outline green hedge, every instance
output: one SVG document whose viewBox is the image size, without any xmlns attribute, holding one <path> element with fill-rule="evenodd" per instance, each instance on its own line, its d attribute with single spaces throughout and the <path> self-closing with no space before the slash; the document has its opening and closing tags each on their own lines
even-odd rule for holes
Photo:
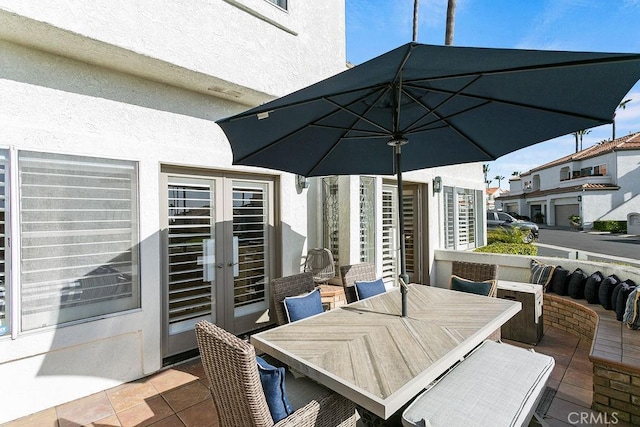
<svg viewBox="0 0 640 427">
<path fill-rule="evenodd" d="M 499 227 L 487 230 L 487 243 L 490 244 L 501 242 L 499 243 L 523 243 L 523 232 L 518 228 L 512 228 Z"/>
<path fill-rule="evenodd" d="M 509 243 L 497 242 L 475 249 L 474 252 L 493 253 L 509 254 L 522 255 L 537 256 L 538 252 L 537 246 L 531 244 L 519 243 Z"/>
<path fill-rule="evenodd" d="M 607 221 L 594 221 L 593 225 L 593 229 L 599 231 L 606 231 L 616 233 L 626 233 L 627 229 L 627 221 L 615 221 L 609 220 Z"/>
</svg>

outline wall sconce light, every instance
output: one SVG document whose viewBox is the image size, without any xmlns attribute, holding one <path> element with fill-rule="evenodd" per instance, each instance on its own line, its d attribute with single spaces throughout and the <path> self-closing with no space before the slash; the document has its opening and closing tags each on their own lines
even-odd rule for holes
<svg viewBox="0 0 640 427">
<path fill-rule="evenodd" d="M 582 196 L 579 195 L 577 198 L 577 199 L 579 202 L 582 201 Z"/>
<path fill-rule="evenodd" d="M 433 180 L 433 194 L 441 192 L 442 188 L 442 179 L 440 176 L 436 176 Z"/>
<path fill-rule="evenodd" d="M 300 175 L 296 175 L 296 182 L 299 188 L 301 189 L 305 189 L 309 187 L 309 180 L 304 176 Z"/>
</svg>

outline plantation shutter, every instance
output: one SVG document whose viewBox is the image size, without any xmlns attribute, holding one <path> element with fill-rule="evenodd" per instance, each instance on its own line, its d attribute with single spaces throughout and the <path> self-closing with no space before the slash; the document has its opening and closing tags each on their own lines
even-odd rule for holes
<svg viewBox="0 0 640 427">
<path fill-rule="evenodd" d="M 20 223 L 21 239 L 21 295 L 22 329 L 27 330 L 69 322 L 139 307 L 138 272 L 137 165 L 133 162 L 20 151 L 18 160 L 21 213 Z"/>
</svg>

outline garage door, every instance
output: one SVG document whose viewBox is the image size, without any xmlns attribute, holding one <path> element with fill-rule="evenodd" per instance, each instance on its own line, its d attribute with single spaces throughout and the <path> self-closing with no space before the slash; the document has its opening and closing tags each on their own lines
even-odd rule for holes
<svg viewBox="0 0 640 427">
<path fill-rule="evenodd" d="M 570 205 L 559 205 L 555 206 L 555 224 L 558 226 L 565 226 L 569 227 L 570 225 L 569 217 L 572 215 L 579 215 L 579 204 L 572 204 Z"/>
</svg>

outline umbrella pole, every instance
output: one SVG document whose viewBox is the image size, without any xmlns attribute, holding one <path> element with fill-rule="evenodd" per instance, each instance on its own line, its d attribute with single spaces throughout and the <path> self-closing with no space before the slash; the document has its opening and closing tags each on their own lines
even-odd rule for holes
<svg viewBox="0 0 640 427">
<path fill-rule="evenodd" d="M 400 261 L 400 270 L 399 279 L 401 291 L 402 305 L 402 317 L 407 317 L 407 289 L 406 284 L 408 284 L 409 279 L 406 273 L 406 255 L 404 217 L 403 194 L 403 183 L 401 163 L 401 146 L 408 141 L 399 138 L 393 146 L 394 147 L 395 167 L 397 175 L 398 209 L 399 237 L 400 251 L 399 255 Z"/>
</svg>

